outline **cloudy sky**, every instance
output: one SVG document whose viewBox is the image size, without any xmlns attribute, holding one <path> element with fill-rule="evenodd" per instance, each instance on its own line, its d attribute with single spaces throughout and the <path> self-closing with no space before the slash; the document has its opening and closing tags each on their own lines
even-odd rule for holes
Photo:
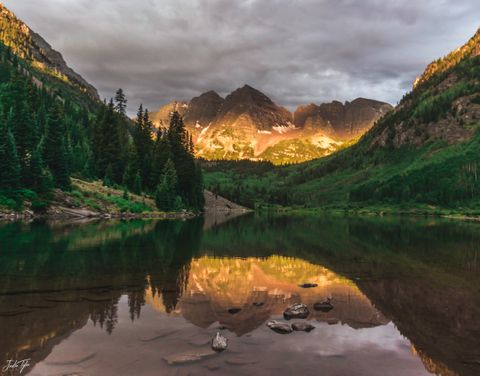
<svg viewBox="0 0 480 376">
<path fill-rule="evenodd" d="M 246 83 L 266 93 L 278 103 L 291 109 L 300 104 L 336 100 L 346 101 L 361 96 L 396 103 L 411 86 L 414 79 L 428 63 L 467 41 L 480 26 L 480 0 L 134 0 L 3 0 L 5 5 L 63 54 L 68 64 L 99 89 L 101 97 L 110 97 L 119 86 L 128 94 L 130 113 L 142 102 L 153 110 L 173 99 L 188 99 L 212 88 L 224 95 Z"/>
</svg>

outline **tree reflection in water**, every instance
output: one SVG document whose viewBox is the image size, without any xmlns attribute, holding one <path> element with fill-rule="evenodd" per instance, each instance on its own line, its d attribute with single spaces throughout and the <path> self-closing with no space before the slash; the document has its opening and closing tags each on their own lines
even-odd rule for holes
<svg viewBox="0 0 480 376">
<path fill-rule="evenodd" d="M 328 313 L 314 313 L 310 319 L 331 324 L 340 323 L 357 329 L 387 324 L 391 320 L 413 344 L 412 349 L 431 372 L 472 375 L 478 372 L 480 325 L 479 269 L 480 235 L 479 225 L 435 220 L 260 217 L 247 216 L 204 230 L 202 218 L 189 221 L 162 221 L 98 222 L 79 224 L 52 223 L 10 224 L 0 225 L 0 325 L 2 333 L 0 340 L 0 360 L 32 358 L 32 365 L 45 359 L 56 345 L 91 321 L 111 334 L 119 324 L 118 309 L 121 297 L 126 295 L 130 321 L 142 320 L 142 309 L 147 305 L 165 314 L 183 317 L 198 328 L 209 328 L 218 321 L 240 336 L 257 329 L 272 316 L 278 316 L 288 304 L 301 300 L 310 306 L 327 295 L 332 295 L 335 309 Z M 319 288 L 306 290 L 297 286 L 305 281 L 319 284 Z M 242 308 L 237 315 L 228 314 L 228 308 Z M 263 303 L 262 307 L 253 306 L 258 301 Z"/>
</svg>

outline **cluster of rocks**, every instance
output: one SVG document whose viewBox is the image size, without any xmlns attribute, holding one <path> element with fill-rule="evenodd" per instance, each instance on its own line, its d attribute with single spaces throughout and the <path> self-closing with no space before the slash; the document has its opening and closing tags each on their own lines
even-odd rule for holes
<svg viewBox="0 0 480 376">
<path fill-rule="evenodd" d="M 35 216 L 34 212 L 30 210 L 25 210 L 21 212 L 0 211 L 0 220 L 5 221 L 15 221 L 22 220 L 27 221 L 32 220 Z"/>
<path fill-rule="evenodd" d="M 277 333 L 282 334 L 289 334 L 295 331 L 302 331 L 309 332 L 316 328 L 309 323 L 303 322 L 296 322 L 291 325 L 285 322 L 275 321 L 277 320 L 271 320 L 266 324 L 269 328 Z M 306 319 L 310 313 L 306 304 L 296 303 L 286 309 L 283 314 L 285 320 L 298 319 Z"/>
<path fill-rule="evenodd" d="M 305 322 L 295 322 L 291 325 L 286 322 L 282 322 L 275 320 L 270 320 L 266 325 L 272 330 L 280 334 L 289 334 L 295 331 L 302 331 L 309 332 L 316 328 L 312 324 Z M 284 320 L 301 319 L 307 319 L 310 314 L 308 307 L 304 304 L 300 303 L 295 303 L 286 309 L 283 314 Z M 314 304 L 313 307 L 315 311 L 328 312 L 333 309 L 333 305 L 331 303 L 331 299 L 330 297 L 325 300 Z M 299 286 L 305 288 L 310 288 L 317 287 L 317 284 L 306 283 Z"/>
</svg>

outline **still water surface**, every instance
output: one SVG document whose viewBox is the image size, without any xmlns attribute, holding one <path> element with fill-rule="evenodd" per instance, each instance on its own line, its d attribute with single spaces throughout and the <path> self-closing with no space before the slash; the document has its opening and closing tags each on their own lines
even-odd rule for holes
<svg viewBox="0 0 480 376">
<path fill-rule="evenodd" d="M 62 223 L 0 224 L 0 367 L 12 360 L 31 359 L 22 374 L 37 375 L 208 375 L 409 375 L 480 375 L 480 224 L 419 219 L 263 217 L 245 216 L 220 224 L 201 219 L 181 222 L 153 221 Z M 271 319 L 282 321 L 285 308 L 297 301 L 306 304 L 311 311 L 307 321 L 316 327 L 313 331 L 280 335 L 271 330 L 264 324 Z M 228 350 L 222 354 L 210 353 L 210 340 L 218 330 L 230 340 Z M 328 312 L 314 311 L 313 305 L 330 297 L 334 309 Z M 298 285 L 311 282 L 319 287 L 305 289 Z M 7 370 L 6 375 L 20 375 L 19 368 Z M 199 356 L 197 361 L 189 362 L 191 356 Z"/>
</svg>

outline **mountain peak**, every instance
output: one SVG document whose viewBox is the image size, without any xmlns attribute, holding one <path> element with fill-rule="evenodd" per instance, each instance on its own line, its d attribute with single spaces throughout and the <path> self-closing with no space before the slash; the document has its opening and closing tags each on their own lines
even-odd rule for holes
<svg viewBox="0 0 480 376">
<path fill-rule="evenodd" d="M 239 102 L 245 103 L 260 104 L 264 105 L 266 104 L 272 106 L 276 106 L 272 100 L 262 92 L 256 89 L 249 85 L 245 85 L 242 87 L 237 89 L 230 94 L 226 98 L 226 102 L 229 103 L 233 102 L 234 103 L 241 103 Z"/>
<path fill-rule="evenodd" d="M 208 91 L 203 93 L 198 97 L 196 98 L 214 98 L 219 99 L 217 98 L 224 99 L 214 90 L 210 90 Z"/>
</svg>

